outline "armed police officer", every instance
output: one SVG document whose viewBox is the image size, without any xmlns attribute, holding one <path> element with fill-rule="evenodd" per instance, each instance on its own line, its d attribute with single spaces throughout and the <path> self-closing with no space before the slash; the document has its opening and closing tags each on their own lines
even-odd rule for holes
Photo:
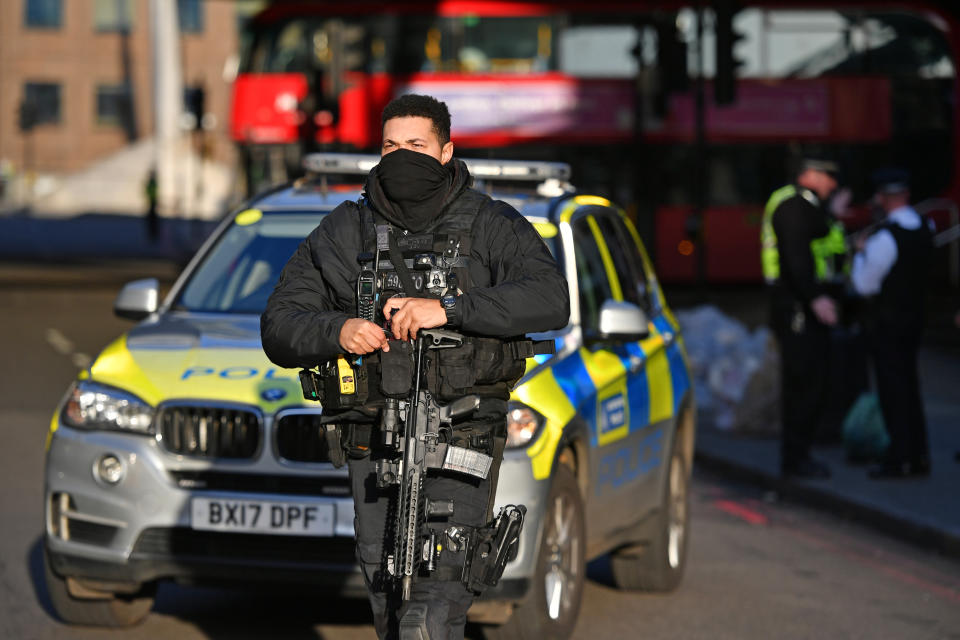
<svg viewBox="0 0 960 640">
<path fill-rule="evenodd" d="M 263 348 L 271 360 L 282 367 L 319 368 L 315 374 L 335 377 L 324 398 L 324 414 L 345 417 L 337 429 L 347 453 L 356 520 L 357 558 L 365 577 L 378 637 L 463 638 L 466 613 L 478 588 L 479 556 L 471 548 L 490 528 L 498 472 L 505 442 L 507 401 L 511 387 L 523 373 L 525 359 L 537 350 L 523 334 L 565 327 L 569 312 L 567 284 L 550 252 L 531 224 L 512 207 L 472 189 L 467 165 L 453 157 L 448 107 L 430 96 L 405 95 L 388 104 L 382 114 L 383 134 L 381 162 L 368 173 L 362 200 L 340 204 L 304 241 L 284 269 L 261 320 Z M 397 465 L 398 431 L 408 433 L 422 423 L 429 426 L 409 446 L 457 453 L 457 463 L 427 470 L 419 484 L 390 485 L 396 473 L 410 473 L 410 456 Z M 410 515 L 418 529 L 416 559 L 398 557 L 396 544 L 407 532 L 394 516 L 423 495 L 425 507 Z M 397 578 L 405 572 L 416 574 L 398 589 Z M 366 398 L 360 405 L 345 401 L 362 391 Z"/>
<path fill-rule="evenodd" d="M 829 293 L 828 283 L 833 276 L 832 259 L 845 251 L 843 232 L 833 225 L 825 204 L 838 187 L 836 163 L 826 160 L 810 158 L 804 161 L 795 182 L 774 192 L 766 205 L 761 235 L 763 273 L 771 291 L 771 323 L 778 340 L 781 356 L 781 473 L 804 477 L 828 477 L 830 468 L 811 456 L 810 449 L 823 413 L 829 342 L 829 328 L 838 322 L 837 302 Z"/>
</svg>

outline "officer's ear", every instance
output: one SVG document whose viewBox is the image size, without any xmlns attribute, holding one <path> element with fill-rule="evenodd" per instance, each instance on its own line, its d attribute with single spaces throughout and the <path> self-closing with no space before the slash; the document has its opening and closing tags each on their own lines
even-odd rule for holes
<svg viewBox="0 0 960 640">
<path fill-rule="evenodd" d="M 453 155 L 454 149 L 453 141 L 449 141 L 445 143 L 441 149 L 441 156 L 440 160 L 441 164 L 447 164 L 451 159 Z"/>
</svg>

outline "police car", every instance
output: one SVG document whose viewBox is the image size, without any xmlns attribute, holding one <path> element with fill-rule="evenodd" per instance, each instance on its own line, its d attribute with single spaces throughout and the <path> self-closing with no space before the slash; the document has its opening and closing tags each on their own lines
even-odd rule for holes
<svg viewBox="0 0 960 640">
<path fill-rule="evenodd" d="M 313 176 L 258 197 L 222 222 L 161 301 L 156 280 L 130 282 L 116 297 L 115 313 L 141 322 L 107 346 L 70 387 L 52 419 L 48 436 L 44 490 L 46 582 L 56 613 L 69 623 L 114 626 L 133 625 L 150 612 L 156 583 L 160 580 L 310 583 L 348 595 L 366 594 L 354 560 L 353 511 L 346 470 L 332 468 L 317 423 L 322 407 L 303 398 L 296 371 L 272 366 L 260 348 L 259 318 L 280 271 L 301 240 L 342 200 L 358 198 L 357 188 L 332 185 L 333 174 L 366 174 L 378 157 L 328 154 L 307 159 Z M 609 552 L 614 580 L 622 589 L 672 590 L 684 574 L 689 523 L 688 493 L 695 429 L 695 407 L 682 339 L 634 226 L 620 209 L 604 198 L 575 193 L 568 185 L 569 167 L 556 163 L 466 161 L 479 186 L 516 206 L 534 225 L 565 271 L 572 310 L 567 328 L 533 338 L 555 340 L 556 354 L 529 359 L 526 373 L 513 391 L 508 418 L 508 445 L 498 483 L 497 505 L 524 504 L 528 510 L 517 557 L 509 564 L 498 586 L 487 591 L 470 612 L 492 638 L 568 637 L 578 617 L 587 560 Z"/>
</svg>

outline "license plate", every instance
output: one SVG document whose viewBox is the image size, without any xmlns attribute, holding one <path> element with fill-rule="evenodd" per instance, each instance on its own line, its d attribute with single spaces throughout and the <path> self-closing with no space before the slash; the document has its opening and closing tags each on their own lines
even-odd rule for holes
<svg viewBox="0 0 960 640">
<path fill-rule="evenodd" d="M 194 497 L 191 502 L 191 525 L 192 529 L 289 535 L 332 536 L 334 527 L 334 505 L 303 502 L 284 502 L 253 500 L 237 500 Z"/>
</svg>

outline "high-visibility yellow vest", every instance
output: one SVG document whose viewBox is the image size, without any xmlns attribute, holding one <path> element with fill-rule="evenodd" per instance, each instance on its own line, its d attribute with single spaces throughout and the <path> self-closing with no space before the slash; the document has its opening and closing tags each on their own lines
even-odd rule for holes
<svg viewBox="0 0 960 640">
<path fill-rule="evenodd" d="M 763 275 L 766 283 L 775 283 L 780 277 L 780 264 L 777 240 L 772 221 L 773 214 L 781 203 L 798 194 L 816 207 L 819 203 L 814 194 L 808 190 L 798 190 L 796 186 L 791 184 L 774 191 L 766 203 L 761 229 L 761 258 Z M 829 281 L 836 275 L 833 257 L 846 254 L 846 243 L 843 226 L 835 220 L 830 226 L 830 231 L 825 236 L 811 240 L 811 251 L 814 261 L 817 281 Z"/>
</svg>

